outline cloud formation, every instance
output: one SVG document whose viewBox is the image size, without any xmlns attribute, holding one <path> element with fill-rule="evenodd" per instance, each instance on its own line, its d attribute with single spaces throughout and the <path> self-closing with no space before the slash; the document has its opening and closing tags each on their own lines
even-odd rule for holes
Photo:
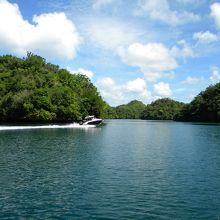
<svg viewBox="0 0 220 220">
<path fill-rule="evenodd" d="M 143 93 L 146 89 L 146 84 L 145 80 L 141 79 L 142 78 L 137 78 L 137 79 L 129 81 L 127 83 L 125 87 L 126 90 L 130 92 L 141 93 Z"/>
<path fill-rule="evenodd" d="M 131 80 L 125 83 L 120 85 L 115 82 L 111 77 L 105 77 L 98 79 L 97 84 L 103 98 L 109 103 L 115 106 L 121 104 L 122 102 L 126 103 L 125 102 L 135 98 L 136 99 L 140 100 L 146 103 L 151 102 L 153 97 L 152 97 L 150 92 L 147 90 L 147 86 L 145 80 L 141 78 L 137 78 L 133 80 Z"/>
<path fill-rule="evenodd" d="M 213 3 L 210 7 L 211 11 L 211 15 L 213 18 L 218 29 L 219 27 L 220 29 L 220 3 L 216 2 L 217 3 Z"/>
<path fill-rule="evenodd" d="M 24 55 L 26 51 L 30 51 L 41 55 L 47 57 L 74 59 L 81 40 L 75 26 L 72 21 L 68 19 L 64 13 L 50 13 L 38 15 L 34 15 L 32 20 L 34 24 L 29 23 L 28 21 L 24 19 L 21 13 L 17 4 L 13 4 L 5 0 L 0 0 L 0 48 L 2 51 Z"/>
<path fill-rule="evenodd" d="M 216 83 L 220 81 L 220 73 L 218 68 L 217 67 L 213 67 L 212 69 L 212 73 L 210 77 L 210 80 L 214 83 Z"/>
<path fill-rule="evenodd" d="M 67 67 L 67 70 L 72 74 L 81 74 L 86 76 L 90 79 L 92 79 L 94 75 L 94 72 L 93 72 L 89 70 L 87 70 L 83 68 L 78 68 L 77 70 L 73 70 L 69 67 Z"/>
<path fill-rule="evenodd" d="M 193 34 L 193 39 L 198 40 L 199 43 L 208 43 L 215 42 L 219 40 L 219 38 L 216 34 L 212 33 L 209 31 L 203 31 L 205 32 L 200 31 L 202 32 L 197 32 Z"/>
<path fill-rule="evenodd" d="M 194 57 L 194 53 L 192 49 L 187 43 L 185 40 L 181 40 L 177 42 L 177 45 L 173 46 L 171 49 L 171 55 L 176 58 L 179 58 L 185 60 L 185 59 L 190 57 Z"/>
<path fill-rule="evenodd" d="M 120 85 L 115 82 L 111 77 L 105 77 L 98 79 L 97 84 L 97 85 L 102 96 L 105 100 L 113 106 L 117 106 L 117 105 L 128 102 L 133 99 L 136 99 L 141 101 L 147 104 L 157 99 L 166 97 L 170 97 L 172 96 L 172 92 L 169 84 L 168 83 L 160 82 L 156 84 L 153 85 L 153 90 L 152 92 L 147 89 L 147 86 L 145 80 L 141 78 L 139 78 L 132 80 Z"/>
<path fill-rule="evenodd" d="M 154 84 L 153 88 L 154 86 L 154 93 L 159 96 L 166 97 L 170 97 L 172 94 L 172 92 L 168 83 L 160 82 L 156 84 Z"/>
<path fill-rule="evenodd" d="M 155 81 L 160 78 L 162 77 L 162 72 L 171 70 L 175 69 L 178 65 L 177 62 L 171 53 L 171 50 L 162 44 L 160 43 L 149 43 L 147 44 L 135 43 L 130 45 L 127 49 L 120 48 L 119 53 L 120 56 L 124 63 L 128 64 L 130 66 L 135 66 L 140 68 L 140 70 L 144 73 L 146 81 Z"/>
<path fill-rule="evenodd" d="M 98 79 L 97 83 L 96 83 L 99 90 L 101 94 L 104 99 L 105 100 L 109 103 L 114 106 L 118 105 L 125 101 L 124 95 L 123 92 L 122 86 L 117 85 L 114 80 L 110 77 L 105 77 Z"/>
<path fill-rule="evenodd" d="M 179 11 L 171 10 L 168 0 L 139 0 L 139 7 L 137 11 L 136 12 L 137 15 L 146 15 L 150 17 L 151 19 L 155 20 L 172 25 L 182 25 L 191 22 L 196 22 L 200 20 L 200 16 L 191 12 L 185 11 Z"/>
<path fill-rule="evenodd" d="M 91 45 L 98 47 L 102 49 L 111 50 L 117 50 L 118 47 L 122 46 L 127 45 L 135 41 L 139 38 L 140 32 L 137 28 L 127 23 L 122 22 L 116 19 L 108 18 L 103 18 L 101 19 L 91 18 L 90 17 L 83 21 L 83 34 L 85 35 L 86 39 L 90 41 Z"/>
<path fill-rule="evenodd" d="M 197 84 L 203 81 L 205 79 L 202 77 L 193 77 L 189 76 L 183 81 L 182 82 L 183 84 L 194 85 L 192 84 Z"/>
</svg>

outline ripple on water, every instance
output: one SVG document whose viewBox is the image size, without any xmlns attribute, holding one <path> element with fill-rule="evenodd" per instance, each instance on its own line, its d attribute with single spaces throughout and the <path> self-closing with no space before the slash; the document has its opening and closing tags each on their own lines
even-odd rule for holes
<svg viewBox="0 0 220 220">
<path fill-rule="evenodd" d="M 12 130 L 0 129 L 0 210 L 0 219 L 117 219 L 216 219 L 220 214 L 220 132 L 220 126 L 183 123 L 161 122 L 132 120 L 108 120 L 105 127 L 88 129 L 73 129 L 74 127 L 47 127 Z"/>
</svg>

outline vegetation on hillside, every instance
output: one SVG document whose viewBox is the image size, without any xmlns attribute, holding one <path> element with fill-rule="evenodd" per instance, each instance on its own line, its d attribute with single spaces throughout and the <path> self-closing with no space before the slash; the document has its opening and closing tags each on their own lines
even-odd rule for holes
<svg viewBox="0 0 220 220">
<path fill-rule="evenodd" d="M 165 99 L 160 99 L 155 101 L 150 104 L 146 105 L 144 104 L 140 101 L 135 100 L 128 103 L 129 104 L 120 105 L 114 108 L 113 107 L 109 107 L 108 109 L 108 113 L 107 117 L 109 118 L 126 119 L 136 119 L 157 120 L 173 120 L 174 116 L 183 108 L 184 104 L 173 100 L 168 98 L 163 98 Z"/>
<path fill-rule="evenodd" d="M 101 97 L 97 89 L 86 76 L 78 74 L 70 74 L 68 71 L 50 63 L 46 63 L 45 59 L 39 56 L 28 53 L 26 58 L 21 59 L 13 56 L 0 56 L 0 122 L 66 122 L 79 121 L 87 115 L 94 115 L 98 117 L 109 118 L 133 119 L 168 120 L 191 121 L 220 122 L 220 83 L 210 86 L 204 91 L 197 95 L 191 103 L 187 104 L 182 103 L 166 98 L 157 100 L 145 106 L 142 102 L 136 100 L 132 101 L 127 104 L 114 107 L 109 106 Z"/>
<path fill-rule="evenodd" d="M 116 112 L 116 108 L 114 107 L 109 106 L 106 102 L 106 106 L 105 104 L 103 112 L 102 117 L 106 119 L 118 119 L 118 116 Z"/>
<path fill-rule="evenodd" d="M 185 103 L 178 102 L 168 98 L 163 98 L 165 99 L 159 99 L 146 106 L 145 110 L 142 113 L 141 117 L 142 119 L 153 120 L 173 120 L 176 114 L 183 108 L 184 104 Z"/>
<path fill-rule="evenodd" d="M 191 103 L 184 106 L 184 108 L 176 115 L 175 120 L 186 121 L 208 122 L 220 122 L 220 83 L 215 84 L 217 85 L 212 85 L 208 87 L 205 91 L 203 91 L 197 95 Z"/>
<path fill-rule="evenodd" d="M 185 121 L 208 122 L 220 122 L 220 82 L 215 85 L 211 85 L 204 91 L 198 94 L 191 103 L 187 104 L 181 103 L 168 98 L 159 99 L 151 103 L 152 104 L 145 105 L 141 102 L 137 101 L 132 101 L 126 105 L 122 105 L 115 108 L 111 108 L 112 115 L 116 118 L 130 118 L 137 119 L 139 118 L 147 120 L 170 120 Z"/>
<path fill-rule="evenodd" d="M 7 55 L 0 57 L 0 121 L 15 122 L 51 122 L 49 121 L 64 122 L 77 121 L 82 119 L 85 115 L 92 114 L 98 116 L 102 115 L 107 104 L 103 101 L 96 88 L 86 76 L 77 74 L 70 74 L 66 69 L 61 69 L 57 66 L 46 62 L 42 57 L 28 53 L 26 58 L 21 59 L 16 57 Z"/>
<path fill-rule="evenodd" d="M 146 106 L 140 101 L 134 100 L 130 102 L 129 103 L 124 105 L 120 105 L 115 108 L 116 116 L 117 118 L 124 119 L 140 119 L 141 117 L 141 115 Z"/>
</svg>

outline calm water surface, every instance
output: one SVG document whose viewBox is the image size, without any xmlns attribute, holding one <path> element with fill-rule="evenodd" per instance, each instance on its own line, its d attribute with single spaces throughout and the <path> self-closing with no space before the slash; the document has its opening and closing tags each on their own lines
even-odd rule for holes
<svg viewBox="0 0 220 220">
<path fill-rule="evenodd" d="M 108 120 L 105 126 L 98 128 L 81 129 L 77 128 L 65 128 L 17 130 L 0 130 L 0 219 L 180 219 L 220 219 L 220 126 L 212 124 L 201 124 L 129 120 Z"/>
</svg>

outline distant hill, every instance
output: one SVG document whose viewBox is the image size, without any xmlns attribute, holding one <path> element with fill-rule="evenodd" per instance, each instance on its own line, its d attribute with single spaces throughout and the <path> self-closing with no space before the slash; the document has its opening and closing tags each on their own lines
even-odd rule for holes
<svg viewBox="0 0 220 220">
<path fill-rule="evenodd" d="M 220 82 L 216 84 L 209 86 L 206 90 L 201 92 L 195 97 L 191 103 L 187 104 L 173 100 L 169 98 L 158 99 L 150 104 L 145 105 L 141 102 L 136 100 L 132 101 L 127 104 L 118 106 L 114 108 L 112 107 L 109 108 L 112 118 L 131 119 L 159 120 L 169 120 L 184 121 L 207 122 L 220 122 Z"/>
<path fill-rule="evenodd" d="M 70 74 L 66 69 L 61 69 L 57 66 L 46 62 L 45 59 L 39 56 L 28 53 L 26 58 L 21 59 L 14 56 L 0 56 L 0 122 L 70 122 L 80 120 L 87 115 L 90 114 L 98 116 L 102 116 L 107 105 L 102 99 L 96 88 L 86 76 L 77 74 Z"/>
<path fill-rule="evenodd" d="M 176 115 L 175 120 L 184 121 L 208 122 L 220 122 L 220 82 L 215 85 L 213 85 L 209 86 L 206 90 L 199 93 L 193 100 L 190 104 L 185 105 L 183 109 Z"/>
<path fill-rule="evenodd" d="M 159 99 L 146 106 L 146 107 L 144 110 L 141 115 L 141 119 L 152 120 L 173 120 L 176 114 L 182 109 L 185 104 L 168 98 L 162 98 L 164 99 Z"/>
<path fill-rule="evenodd" d="M 141 101 L 134 100 L 128 103 L 129 104 L 120 105 L 115 108 L 116 116 L 117 118 L 124 119 L 140 119 L 143 112 L 146 106 L 146 105 L 141 102 Z"/>
<path fill-rule="evenodd" d="M 155 101 L 150 104 L 146 105 L 140 101 L 134 100 L 128 103 L 129 104 L 120 105 L 116 107 L 109 107 L 108 110 L 108 118 L 125 119 L 136 119 L 157 120 L 173 120 L 174 116 L 183 108 L 184 104 L 185 103 L 178 102 L 168 98 L 163 98 L 165 99 L 159 99 Z"/>
</svg>

